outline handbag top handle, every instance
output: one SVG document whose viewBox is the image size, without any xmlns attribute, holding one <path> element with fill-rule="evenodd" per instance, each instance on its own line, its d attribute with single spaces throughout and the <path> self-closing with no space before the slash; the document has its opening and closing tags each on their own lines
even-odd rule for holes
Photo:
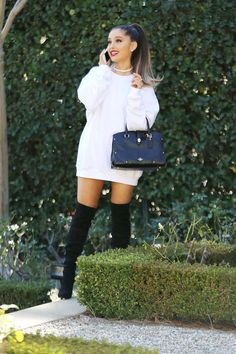
<svg viewBox="0 0 236 354">
<path fill-rule="evenodd" d="M 147 135 L 151 135 L 151 130 L 147 116 L 146 118 L 145 116 L 147 124 L 147 129 L 144 131 L 147 131 Z M 125 134 L 129 134 L 128 133 L 127 123 L 125 126 Z"/>
</svg>

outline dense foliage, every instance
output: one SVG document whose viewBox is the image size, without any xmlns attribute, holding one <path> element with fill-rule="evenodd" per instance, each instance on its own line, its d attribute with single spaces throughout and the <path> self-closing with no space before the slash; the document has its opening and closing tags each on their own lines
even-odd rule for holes
<svg viewBox="0 0 236 354">
<path fill-rule="evenodd" d="M 83 107 L 77 102 L 76 89 L 82 77 L 90 67 L 97 64 L 99 52 L 105 47 L 109 30 L 116 24 L 138 22 L 145 28 L 150 41 L 154 72 L 165 77 L 156 90 L 161 108 L 155 127 L 163 132 L 168 163 L 165 169 L 144 175 L 137 189 L 133 204 L 137 236 L 147 236 L 149 231 L 155 234 L 157 217 L 162 224 L 168 219 L 189 222 L 195 213 L 220 234 L 224 232 L 223 225 L 235 231 L 233 225 L 236 206 L 235 185 L 236 162 L 235 158 L 236 144 L 236 129 L 234 112 L 236 64 L 235 30 L 236 22 L 234 0 L 199 1 L 189 2 L 171 0 L 146 1 L 74 0 L 67 2 L 60 0 L 29 2 L 15 23 L 5 45 L 6 62 L 5 69 L 6 77 L 10 170 L 10 206 L 17 219 L 29 217 L 36 220 L 38 233 L 47 227 L 48 219 L 61 212 L 66 214 L 72 212 L 76 194 L 75 163 L 78 142 L 85 120 Z M 101 206 L 108 208 L 108 195 L 102 197 Z M 16 1 L 11 0 L 7 2 L 8 8 Z"/>
<path fill-rule="evenodd" d="M 50 284 L 45 282 L 43 283 L 38 281 L 32 282 L 27 282 L 7 281 L 0 278 L 0 304 L 16 304 L 20 310 L 30 307 L 38 305 L 45 303 L 50 302 L 49 294 L 47 294 L 50 290 Z"/>
<path fill-rule="evenodd" d="M 126 319 L 143 319 L 202 321 L 214 323 L 229 323 L 235 326 L 236 304 L 236 268 L 228 266 L 191 264 L 184 262 L 170 261 L 169 257 L 163 257 L 163 250 L 149 246 L 130 248 L 123 250 L 111 250 L 98 254 L 78 258 L 79 274 L 76 279 L 78 301 L 88 307 L 94 315 L 100 317 Z M 227 252 L 226 248 L 223 256 L 221 248 L 218 256 L 227 259 Z M 107 279 L 109 279 L 109 292 L 107 288 Z M 217 255 L 217 246 L 214 251 Z M 210 252 L 214 252 L 212 247 Z"/>
</svg>

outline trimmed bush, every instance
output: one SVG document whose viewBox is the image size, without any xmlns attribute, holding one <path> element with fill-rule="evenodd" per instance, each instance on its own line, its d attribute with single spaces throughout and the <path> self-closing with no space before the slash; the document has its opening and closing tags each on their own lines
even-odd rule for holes
<svg viewBox="0 0 236 354">
<path fill-rule="evenodd" d="M 104 341 L 100 342 L 96 341 L 88 341 L 81 339 L 74 339 L 64 338 L 52 336 L 43 337 L 34 335 L 25 335 L 25 341 L 21 343 L 16 343 L 13 341 L 5 344 L 6 348 L 4 353 L 9 354 L 25 354 L 29 353 L 46 354 L 85 354 L 111 354 L 109 353 L 117 354 L 150 354 L 148 353 L 158 354 L 158 350 L 152 351 L 147 349 L 137 348 L 132 347 L 129 345 L 117 345 L 109 344 Z"/>
<path fill-rule="evenodd" d="M 20 282 L 12 281 L 0 280 L 0 304 L 15 304 L 21 309 L 22 309 L 42 304 L 42 303 L 46 303 L 51 301 L 47 294 L 50 289 L 50 285 L 48 284 L 28 282 Z"/>
<path fill-rule="evenodd" d="M 190 265 L 185 263 L 161 261 L 154 252 L 144 248 L 131 249 L 131 247 L 126 250 L 110 250 L 101 254 L 92 255 L 88 257 L 78 257 L 79 274 L 76 280 L 78 301 L 86 305 L 96 316 L 125 319 L 169 319 L 210 321 L 214 323 L 235 323 L 236 319 L 236 269 L 226 266 L 202 266 L 198 264 Z"/>
</svg>

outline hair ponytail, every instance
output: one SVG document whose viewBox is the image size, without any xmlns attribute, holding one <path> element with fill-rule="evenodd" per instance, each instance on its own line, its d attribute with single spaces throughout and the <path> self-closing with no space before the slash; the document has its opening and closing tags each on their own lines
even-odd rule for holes
<svg viewBox="0 0 236 354">
<path fill-rule="evenodd" d="M 143 83 L 149 86 L 154 86 L 161 81 L 159 78 L 155 78 L 153 74 L 151 62 L 150 51 L 146 35 L 144 31 L 140 25 L 135 23 L 130 25 L 124 25 L 116 26 L 115 28 L 123 30 L 126 34 L 130 36 L 131 41 L 137 41 L 137 48 L 133 52 L 131 58 L 131 63 L 133 67 L 133 71 L 141 75 L 142 79 L 143 79 Z"/>
</svg>

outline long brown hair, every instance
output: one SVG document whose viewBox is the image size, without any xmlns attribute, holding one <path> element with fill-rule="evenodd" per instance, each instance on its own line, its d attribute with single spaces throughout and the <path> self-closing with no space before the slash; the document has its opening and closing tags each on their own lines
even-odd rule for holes
<svg viewBox="0 0 236 354">
<path fill-rule="evenodd" d="M 134 72 L 139 74 L 142 78 L 145 85 L 151 86 L 155 86 L 155 85 L 162 80 L 159 78 L 155 78 L 153 74 L 151 62 L 150 51 L 146 35 L 144 31 L 140 25 L 135 23 L 130 25 L 119 25 L 114 27 L 113 29 L 119 29 L 124 31 L 126 35 L 130 37 L 131 41 L 137 41 L 137 48 L 132 52 L 131 61 L 132 66 Z"/>
</svg>

